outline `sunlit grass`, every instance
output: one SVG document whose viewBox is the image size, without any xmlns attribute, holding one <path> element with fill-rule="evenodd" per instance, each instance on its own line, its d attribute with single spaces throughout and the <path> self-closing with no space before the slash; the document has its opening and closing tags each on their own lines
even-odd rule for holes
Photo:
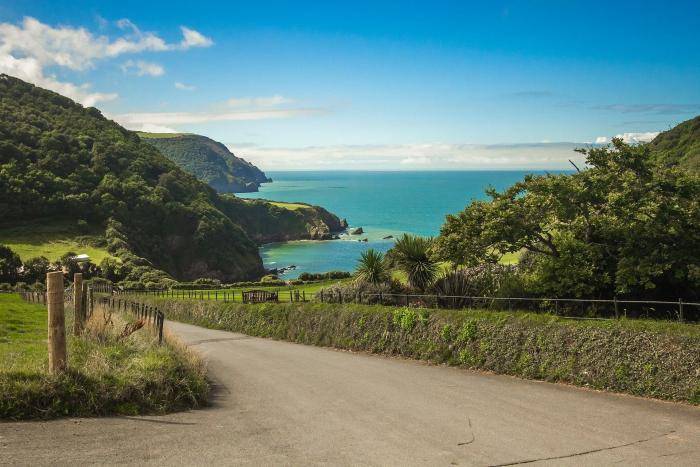
<svg viewBox="0 0 700 467">
<path fill-rule="evenodd" d="M 47 418 L 59 416 L 88 416 L 114 414 L 161 413 L 182 408 L 195 407 L 206 402 L 208 387 L 204 366 L 199 359 L 173 340 L 168 340 L 165 345 L 159 345 L 156 336 L 145 327 L 125 337 L 120 335 L 130 317 L 118 314 L 106 314 L 98 307 L 86 327 L 83 337 L 72 336 L 72 309 L 66 307 L 66 323 L 68 366 L 67 372 L 57 375 L 49 375 L 47 371 L 47 308 L 43 305 L 25 303 L 17 294 L 0 294 L 0 419 Z"/>
<path fill-rule="evenodd" d="M 43 256 L 52 261 L 57 261 L 60 257 L 69 252 L 73 252 L 77 254 L 87 254 L 93 263 L 98 264 L 105 258 L 112 257 L 106 249 L 94 245 L 103 239 L 104 234 L 102 230 L 97 228 L 90 229 L 89 234 L 82 234 L 76 224 L 64 222 L 49 221 L 7 226 L 0 226 L 0 243 L 7 246 L 19 255 L 23 262 L 34 257 Z"/>
</svg>

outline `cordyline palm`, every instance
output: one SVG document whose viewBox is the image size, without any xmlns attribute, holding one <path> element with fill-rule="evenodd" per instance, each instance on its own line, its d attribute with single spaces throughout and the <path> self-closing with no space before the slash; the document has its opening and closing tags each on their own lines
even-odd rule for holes
<svg viewBox="0 0 700 467">
<path fill-rule="evenodd" d="M 411 287 L 420 291 L 424 291 L 435 281 L 438 271 L 438 264 L 430 258 L 430 249 L 433 243 L 433 239 L 414 235 L 405 234 L 398 239 L 392 250 L 392 255 L 396 263 L 401 270 L 405 272 L 408 282 Z"/>
<path fill-rule="evenodd" d="M 382 253 L 373 249 L 369 249 L 361 253 L 361 254 L 356 271 L 356 276 L 357 280 L 377 285 L 386 282 L 389 278 L 389 273 Z"/>
</svg>

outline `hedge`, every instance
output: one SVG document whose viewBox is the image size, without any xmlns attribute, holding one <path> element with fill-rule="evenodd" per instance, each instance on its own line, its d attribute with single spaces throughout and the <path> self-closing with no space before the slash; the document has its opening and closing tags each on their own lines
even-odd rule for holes
<svg viewBox="0 0 700 467">
<path fill-rule="evenodd" d="M 635 320 L 586 321 L 568 320 L 554 316 L 523 313 L 383 307 L 352 304 L 268 304 L 254 305 L 188 300 L 155 299 L 168 319 L 219 329 L 307 344 L 393 355 L 529 378 L 644 396 L 700 404 L 700 326 Z"/>
</svg>

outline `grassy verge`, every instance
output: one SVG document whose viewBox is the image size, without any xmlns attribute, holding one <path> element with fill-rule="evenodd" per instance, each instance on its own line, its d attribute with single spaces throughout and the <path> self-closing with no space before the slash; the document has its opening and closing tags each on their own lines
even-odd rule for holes
<svg viewBox="0 0 700 467">
<path fill-rule="evenodd" d="M 208 327 L 308 344 L 395 355 L 484 370 L 527 378 L 566 383 L 598 389 L 700 404 L 700 326 L 634 320 L 606 321 L 574 321 L 540 314 L 473 311 L 436 310 L 382 307 L 352 304 L 279 304 L 247 305 L 206 301 L 155 299 L 168 318 Z"/>
<path fill-rule="evenodd" d="M 41 305 L 27 304 L 16 295 L 3 293 L 0 297 L 0 419 L 52 418 L 59 416 L 90 416 L 116 414 L 162 413 L 199 406 L 207 402 L 208 388 L 205 371 L 201 362 L 173 339 L 160 346 L 147 329 L 141 329 L 124 338 L 119 336 L 126 324 L 125 318 L 120 315 L 105 316 L 101 310 L 97 309 L 87 327 L 84 337 L 78 338 L 68 336 L 69 369 L 63 375 L 53 376 L 47 375 L 47 327 L 46 308 Z M 66 329 L 72 329 L 70 318 Z"/>
</svg>

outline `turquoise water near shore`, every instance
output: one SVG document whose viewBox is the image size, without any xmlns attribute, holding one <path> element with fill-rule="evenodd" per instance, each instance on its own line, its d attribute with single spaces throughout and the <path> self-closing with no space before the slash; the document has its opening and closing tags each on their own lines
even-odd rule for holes
<svg viewBox="0 0 700 467">
<path fill-rule="evenodd" d="M 297 269 L 285 273 L 284 278 L 295 278 L 303 272 L 324 272 L 336 270 L 353 271 L 362 251 L 371 247 L 386 252 L 393 244 L 393 239 L 382 239 L 390 235 L 395 237 L 405 232 L 428 236 L 437 235 L 447 213 L 459 213 L 472 199 L 486 199 L 484 191 L 489 185 L 501 190 L 511 185 L 533 171 L 466 171 L 376 172 L 332 171 L 283 172 L 266 172 L 273 179 L 272 183 L 264 184 L 258 193 L 242 193 L 237 196 L 292 202 L 303 202 L 322 206 L 342 218 L 346 218 L 351 227 L 362 227 L 366 234 L 353 236 L 345 235 L 341 240 L 327 241 L 298 241 L 263 245 L 260 250 L 265 266 L 269 268 L 297 265 Z M 366 238 L 367 242 L 356 241 Z"/>
</svg>

